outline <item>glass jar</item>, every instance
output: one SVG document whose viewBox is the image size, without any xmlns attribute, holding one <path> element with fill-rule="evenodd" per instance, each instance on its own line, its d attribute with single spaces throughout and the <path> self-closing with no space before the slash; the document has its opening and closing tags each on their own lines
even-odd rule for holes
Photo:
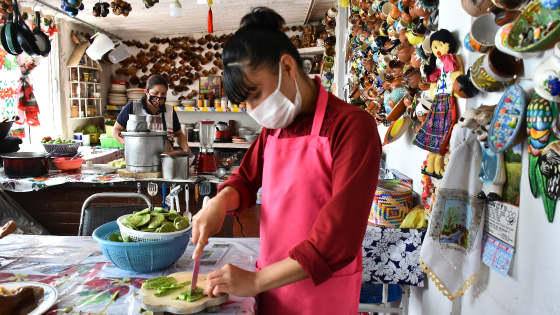
<svg viewBox="0 0 560 315">
<path fill-rule="evenodd" d="M 95 116 L 95 106 L 93 105 L 88 105 L 86 109 L 86 112 L 88 117 L 92 117 Z"/>
<path fill-rule="evenodd" d="M 78 78 L 77 69 L 71 69 L 71 81 L 78 81 Z"/>
<path fill-rule="evenodd" d="M 71 98 L 77 98 L 77 95 L 76 90 L 77 89 L 73 88 L 72 87 Z"/>
<path fill-rule="evenodd" d="M 72 113 L 72 117 L 79 117 L 79 106 L 75 104 L 71 106 Z"/>
</svg>

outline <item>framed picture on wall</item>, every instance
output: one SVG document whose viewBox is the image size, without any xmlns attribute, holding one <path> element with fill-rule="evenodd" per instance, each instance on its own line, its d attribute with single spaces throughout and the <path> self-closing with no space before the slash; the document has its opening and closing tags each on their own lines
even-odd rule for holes
<svg viewBox="0 0 560 315">
<path fill-rule="evenodd" d="M 214 98 L 221 98 L 221 76 L 201 76 L 199 82 L 200 80 L 199 87 L 199 94 L 204 95 L 211 93 L 214 95 Z"/>
</svg>

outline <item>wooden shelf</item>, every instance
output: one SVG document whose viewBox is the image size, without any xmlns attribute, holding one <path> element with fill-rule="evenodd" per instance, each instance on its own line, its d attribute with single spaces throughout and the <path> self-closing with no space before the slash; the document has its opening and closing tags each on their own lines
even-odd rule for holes
<svg viewBox="0 0 560 315">
<path fill-rule="evenodd" d="M 193 107 L 179 106 L 175 106 L 174 109 L 178 112 L 182 111 L 189 112 L 214 112 L 235 113 L 240 113 L 247 112 L 246 108 L 236 108 L 214 107 Z"/>
<path fill-rule="evenodd" d="M 71 100 L 100 100 L 103 98 L 68 98 Z"/>
<path fill-rule="evenodd" d="M 310 47 L 308 48 L 301 48 L 297 49 L 301 56 L 302 55 L 308 55 L 312 54 L 316 55 L 318 54 L 322 54 L 325 52 L 325 48 L 323 47 Z"/>
<path fill-rule="evenodd" d="M 75 66 L 67 66 L 70 68 L 81 68 L 88 69 L 97 70 L 101 70 L 101 68 L 92 67 L 90 66 L 79 65 Z"/>
<path fill-rule="evenodd" d="M 77 81 L 70 81 L 70 83 L 80 83 L 95 84 L 99 84 L 101 83 L 93 82 Z"/>
</svg>

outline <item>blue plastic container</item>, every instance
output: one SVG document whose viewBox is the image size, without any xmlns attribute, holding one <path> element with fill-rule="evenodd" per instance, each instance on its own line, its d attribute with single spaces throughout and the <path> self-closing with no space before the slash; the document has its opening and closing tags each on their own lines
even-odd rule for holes
<svg viewBox="0 0 560 315">
<path fill-rule="evenodd" d="M 141 273 L 151 272 L 161 270 L 168 267 L 179 259 L 185 251 L 191 235 L 192 229 L 184 234 L 173 238 L 149 242 L 115 242 L 109 241 L 109 237 L 114 233 L 119 232 L 119 228 L 117 222 L 113 221 L 97 228 L 93 233 L 93 238 L 98 242 L 101 249 L 107 259 L 121 269 Z"/>
<path fill-rule="evenodd" d="M 360 303 L 382 303 L 383 299 L 383 284 L 379 283 L 362 283 L 361 288 Z M 388 284 L 388 298 L 387 302 L 391 302 L 399 300 L 401 296 L 402 292 L 401 287 L 397 284 Z"/>
</svg>

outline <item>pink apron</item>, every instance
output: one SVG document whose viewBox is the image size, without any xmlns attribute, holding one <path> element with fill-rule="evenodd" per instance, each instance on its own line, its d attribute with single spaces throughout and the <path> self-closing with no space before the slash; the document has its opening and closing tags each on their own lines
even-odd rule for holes
<svg viewBox="0 0 560 315">
<path fill-rule="evenodd" d="M 279 139 L 281 129 L 277 130 L 274 136 L 268 135 L 264 156 L 262 195 L 262 208 L 260 228 L 260 252 L 257 264 L 258 270 L 289 257 L 289 251 L 309 237 L 314 224 L 321 209 L 332 198 L 332 159 L 328 138 L 319 136 L 327 105 L 328 94 L 324 87 L 319 84 L 320 90 L 311 135 L 302 137 Z M 276 289 L 264 292 L 257 297 L 259 314 L 273 315 L 278 314 L 318 314 L 357 315 L 362 275 L 362 256 L 360 251 L 355 260 L 347 266 L 334 273 L 333 277 L 316 287 L 310 278 Z M 324 233 L 344 233 L 344 231 L 324 231 Z"/>
</svg>

